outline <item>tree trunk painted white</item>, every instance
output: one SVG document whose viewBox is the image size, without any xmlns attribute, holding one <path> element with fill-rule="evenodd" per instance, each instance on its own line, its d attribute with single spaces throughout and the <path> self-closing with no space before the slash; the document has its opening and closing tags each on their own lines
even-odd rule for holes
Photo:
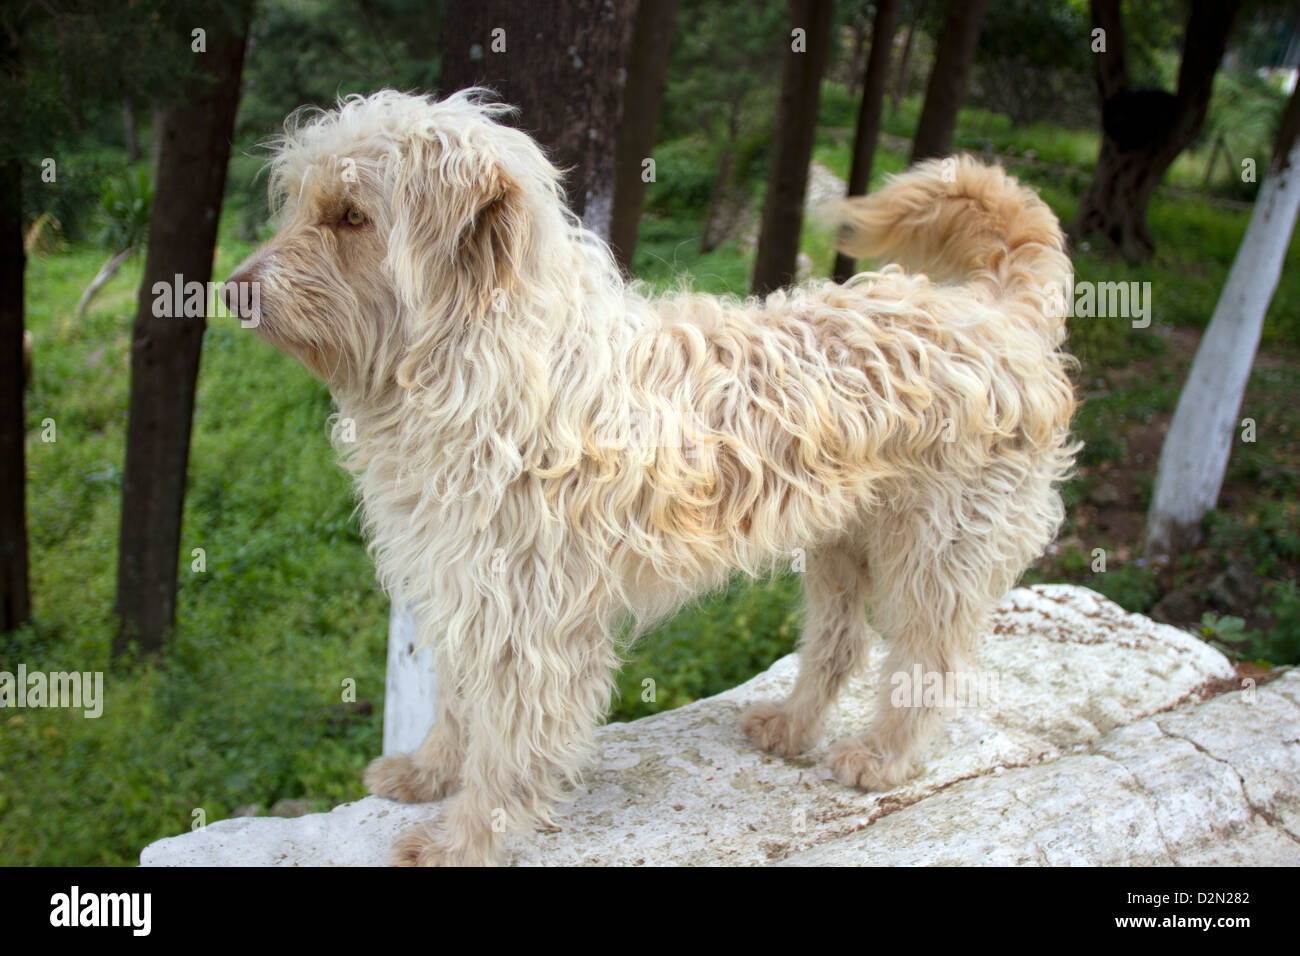
<svg viewBox="0 0 1300 956">
<path fill-rule="evenodd" d="M 1197 351 L 1161 453 L 1148 521 L 1146 553 L 1151 558 L 1167 557 L 1198 542 L 1201 519 L 1216 505 L 1238 423 L 1237 418 L 1261 333 L 1264 317 L 1279 279 L 1300 203 L 1300 145 L 1298 141 L 1289 151 L 1287 164 L 1264 179 L 1243 239 L 1209 325 Z"/>
<path fill-rule="evenodd" d="M 432 647 L 426 646 L 417 651 L 418 637 L 414 619 L 409 609 L 395 604 L 391 609 L 388 645 L 383 737 L 383 754 L 387 755 L 415 750 L 433 723 L 435 713 L 436 689 Z"/>
</svg>

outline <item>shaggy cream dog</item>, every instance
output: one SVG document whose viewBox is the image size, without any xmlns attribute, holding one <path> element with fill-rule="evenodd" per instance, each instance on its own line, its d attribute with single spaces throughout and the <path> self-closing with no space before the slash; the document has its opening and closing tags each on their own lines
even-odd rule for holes
<svg viewBox="0 0 1300 956">
<path fill-rule="evenodd" d="M 924 163 L 872 196 L 844 204 L 841 248 L 895 262 L 883 272 L 743 301 L 682 292 L 653 299 L 621 278 L 607 247 L 565 210 L 558 171 L 528 136 L 497 121 L 506 109 L 469 90 L 441 101 L 391 91 L 345 100 L 336 111 L 297 116 L 277 145 L 270 185 L 284 225 L 231 279 L 260 285 L 259 333 L 329 383 L 341 417 L 354 421 L 356 440 L 338 449 L 356 481 L 379 578 L 394 600 L 409 604 L 434 651 L 439 685 L 437 722 L 416 752 L 374 760 L 365 777 L 373 793 L 408 802 L 450 797 L 437 820 L 402 836 L 394 851 L 396 863 L 477 864 L 496 860 L 503 831 L 539 825 L 580 768 L 609 702 L 618 653 L 612 636 L 629 618 L 639 630 L 737 573 L 762 575 L 806 557 L 807 618 L 793 694 L 748 713 L 743 728 L 758 747 L 789 756 L 816 744 L 825 714 L 877 631 L 889 640 L 883 696 L 872 726 L 833 747 L 832 772 L 847 786 L 885 790 L 904 780 L 939 708 L 890 706 L 890 673 L 953 675 L 973 648 L 988 611 L 1053 537 L 1064 515 L 1056 486 L 1076 452 L 1067 435 L 1074 404 L 1059 297 L 1071 274 L 1057 221 L 1046 205 L 999 170 L 965 159 Z"/>
</svg>

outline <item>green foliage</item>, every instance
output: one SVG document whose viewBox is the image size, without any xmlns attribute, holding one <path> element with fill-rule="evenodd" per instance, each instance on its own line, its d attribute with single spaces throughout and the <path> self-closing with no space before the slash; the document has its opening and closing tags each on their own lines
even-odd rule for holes
<svg viewBox="0 0 1300 956">
<path fill-rule="evenodd" d="M 1120 564 L 1095 577 L 1088 585 L 1124 608 L 1137 613 L 1146 613 L 1153 607 L 1162 592 L 1154 570 L 1135 562 Z"/>
<path fill-rule="evenodd" d="M 652 215 L 673 219 L 702 219 L 710 200 L 717 176 L 716 162 L 717 158 L 716 148 L 704 136 L 686 136 L 655 147 L 656 179 L 647 186 L 646 211 Z"/>
<path fill-rule="evenodd" d="M 79 148 L 57 149 L 24 165 L 23 188 L 23 208 L 24 222 L 31 222 L 46 212 L 58 220 L 64 237 L 73 241 L 90 238 L 101 223 L 102 206 L 108 184 L 123 177 L 125 165 L 120 148 L 89 145 Z M 43 181 L 41 161 L 46 158 L 54 160 L 54 182 Z"/>
<path fill-rule="evenodd" d="M 1074 433 L 1086 444 L 1079 458 L 1080 465 L 1098 465 L 1123 459 L 1125 452 L 1125 436 L 1130 423 L 1148 421 L 1161 412 L 1172 412 L 1178 397 L 1178 384 L 1169 368 L 1157 374 L 1154 381 L 1139 381 L 1134 384 L 1094 394 L 1083 403 L 1075 418 Z"/>
<path fill-rule="evenodd" d="M 98 241 L 103 248 L 114 253 L 130 248 L 141 249 L 147 240 L 152 209 L 153 189 L 147 167 L 138 163 L 119 176 L 111 178 L 106 183 L 100 206 L 101 228 Z"/>
<path fill-rule="evenodd" d="M 1105 571 L 1094 571 L 1091 551 L 1075 548 L 1064 553 L 1055 565 L 1064 579 L 1093 589 L 1128 610 L 1138 613 L 1148 612 L 1158 599 L 1161 591 L 1155 572 L 1140 560 L 1124 561 L 1109 559 Z M 1036 573 L 1026 573 L 1024 583 L 1039 583 L 1051 579 Z"/>
<path fill-rule="evenodd" d="M 1093 84 L 1079 82 L 1091 72 L 1090 25 L 1086 10 L 1074 4 L 1036 0 L 1001 0 L 989 5 L 977 44 L 974 92 L 976 101 L 1008 115 L 1016 126 L 1049 119 L 1063 125 L 1095 127 L 1098 113 Z"/>
<path fill-rule="evenodd" d="M 743 0 L 682 0 L 679 6 L 659 123 L 660 142 L 703 131 L 708 137 L 734 138 L 742 133 L 742 125 L 770 125 L 780 73 L 772 68 L 788 39 L 786 4 Z"/>
<path fill-rule="evenodd" d="M 1211 552 L 1223 554 L 1243 554 L 1252 561 L 1257 575 L 1264 580 L 1277 576 L 1286 563 L 1300 560 L 1300 523 L 1295 502 L 1270 500 L 1263 502 L 1247 515 L 1238 515 L 1220 510 L 1212 511 L 1205 519 L 1207 547 Z"/>
<path fill-rule="evenodd" d="M 1257 643 L 1257 656 L 1269 661 L 1291 664 L 1300 663 L 1300 588 L 1295 580 L 1287 580 L 1273 584 L 1271 593 L 1272 599 L 1268 614 L 1272 621 L 1272 628 L 1260 634 Z"/>
<path fill-rule="evenodd" d="M 0 70 L 0 101 L 8 105 L 0 114 L 0 138 L 21 163 L 25 223 L 47 212 L 57 217 L 69 239 L 84 238 L 99 205 L 104 179 L 122 172 L 121 147 L 124 141 L 123 105 L 129 101 L 140 118 L 181 98 L 198 73 L 196 56 L 190 51 L 191 32 L 199 22 L 211 30 L 229 9 L 226 0 L 194 0 L 182 4 L 164 0 L 136 0 L 130 3 L 105 3 L 100 0 L 71 0 L 65 3 L 8 5 L 1 25 L 20 50 L 20 68 Z M 42 176 L 44 159 L 55 160 L 57 177 L 52 183 Z"/>
<path fill-rule="evenodd" d="M 1230 647 L 1244 642 L 1247 638 L 1244 619 L 1232 616 L 1225 616 L 1221 617 L 1211 612 L 1205 612 L 1202 617 L 1201 628 L 1201 636 L 1207 641 Z"/>
<path fill-rule="evenodd" d="M 1203 616 L 1201 630 L 1202 637 L 1236 659 L 1251 659 L 1277 665 L 1300 663 L 1300 588 L 1295 580 L 1285 580 L 1269 584 L 1268 595 L 1271 600 L 1266 611 L 1270 626 L 1262 629 L 1247 630 L 1243 619 L 1231 616 L 1221 617 L 1208 612 Z"/>
<path fill-rule="evenodd" d="M 846 87 L 838 83 L 828 82 L 822 82 L 818 105 L 818 126 L 822 128 L 829 127 L 839 127 L 856 129 L 860 104 L 861 94 L 851 95 Z"/>
<path fill-rule="evenodd" d="M 287 113 L 301 106 L 332 107 L 341 96 L 387 88 L 432 90 L 436 88 L 442 4 L 413 0 L 323 0 L 307 4 L 291 0 L 263 0 L 253 25 L 250 56 L 246 64 L 236 135 L 241 141 L 258 140 L 279 129 Z"/>
</svg>

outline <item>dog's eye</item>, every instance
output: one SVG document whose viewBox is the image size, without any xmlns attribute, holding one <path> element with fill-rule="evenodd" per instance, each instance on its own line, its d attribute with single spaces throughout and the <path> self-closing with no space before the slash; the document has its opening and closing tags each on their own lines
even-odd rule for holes
<svg viewBox="0 0 1300 956">
<path fill-rule="evenodd" d="M 357 208 L 352 208 L 347 211 L 345 218 L 346 222 L 352 226 L 360 226 L 364 224 L 366 220 L 365 214 Z"/>
</svg>

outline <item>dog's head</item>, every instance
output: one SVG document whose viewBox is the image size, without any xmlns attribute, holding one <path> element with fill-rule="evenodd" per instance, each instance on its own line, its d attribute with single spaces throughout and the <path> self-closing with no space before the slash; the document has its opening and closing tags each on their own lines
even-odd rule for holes
<svg viewBox="0 0 1300 956">
<path fill-rule="evenodd" d="M 410 388 L 428 384 L 441 354 L 454 353 L 457 340 L 490 334 L 483 324 L 510 312 L 524 280 L 524 264 L 566 228 L 557 171 L 530 137 L 497 121 L 509 107 L 483 101 L 482 91 L 470 90 L 442 100 L 388 91 L 345 99 L 336 110 L 291 116 L 271 163 L 270 194 L 280 220 L 279 232 L 231 275 L 225 298 L 235 304 L 240 283 L 257 283 L 257 314 L 245 315 L 273 345 L 297 359 L 334 388 L 370 393 L 389 384 Z"/>
</svg>

